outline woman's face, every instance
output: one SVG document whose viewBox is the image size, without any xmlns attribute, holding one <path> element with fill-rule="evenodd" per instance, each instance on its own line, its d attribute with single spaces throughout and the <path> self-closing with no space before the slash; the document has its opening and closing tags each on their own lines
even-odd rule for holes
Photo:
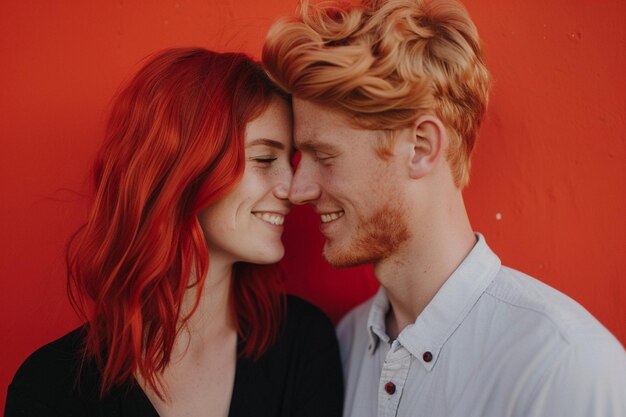
<svg viewBox="0 0 626 417">
<path fill-rule="evenodd" d="M 201 212 L 199 218 L 208 246 L 210 262 L 214 262 L 219 258 L 226 262 L 236 262 L 241 261 L 259 264 L 267 264 L 279 261 L 284 256 L 284 248 L 281 239 L 285 217 L 290 208 L 288 196 L 292 175 L 291 158 L 293 150 L 291 109 L 284 100 L 275 98 L 261 115 L 247 124 L 245 132 L 245 169 L 242 179 L 230 193 Z"/>
</svg>

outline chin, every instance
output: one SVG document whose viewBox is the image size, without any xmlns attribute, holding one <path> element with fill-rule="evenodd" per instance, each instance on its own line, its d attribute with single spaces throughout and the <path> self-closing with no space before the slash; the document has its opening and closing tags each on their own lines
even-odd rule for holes
<svg viewBox="0 0 626 417">
<path fill-rule="evenodd" d="M 257 256 L 251 257 L 245 262 L 262 265 L 267 264 L 271 264 L 279 262 L 284 256 L 284 247 L 281 246 L 280 248 L 276 248 L 272 250 L 267 250 L 262 253 L 257 254 Z"/>
<path fill-rule="evenodd" d="M 333 246 L 327 243 L 324 247 L 323 255 L 325 259 L 332 267 L 339 268 L 346 268 L 360 266 L 360 265 L 375 264 L 381 260 L 379 254 L 370 251 L 362 250 L 355 250 L 355 248 L 349 247 L 345 249 L 333 248 Z"/>
<path fill-rule="evenodd" d="M 373 214 L 365 221 L 360 223 L 352 234 L 343 237 L 334 241 L 327 238 L 324 247 L 324 256 L 328 263 L 335 267 L 350 267 L 367 264 L 375 264 L 393 255 L 404 242 L 408 241 L 411 236 L 405 219 L 400 209 L 394 209 L 387 205 Z"/>
</svg>

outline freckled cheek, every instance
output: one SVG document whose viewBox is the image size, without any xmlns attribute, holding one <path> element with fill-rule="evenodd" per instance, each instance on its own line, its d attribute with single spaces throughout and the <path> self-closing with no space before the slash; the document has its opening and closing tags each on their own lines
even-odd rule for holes
<svg viewBox="0 0 626 417">
<path fill-rule="evenodd" d="M 285 166 L 273 168 L 260 173 L 254 177 L 254 185 L 252 186 L 255 190 L 251 190 L 251 194 L 261 195 L 265 195 L 272 192 L 279 184 L 283 184 L 289 186 L 293 177 L 293 169 L 288 165 Z"/>
<path fill-rule="evenodd" d="M 325 167 L 319 167 L 310 171 L 312 175 L 310 177 L 319 180 L 322 184 L 326 184 L 338 182 L 342 182 L 342 176 L 345 174 L 339 170 L 339 171 L 333 166 L 327 166 Z"/>
<path fill-rule="evenodd" d="M 276 167 L 268 171 L 267 176 L 269 178 L 273 181 L 282 180 L 290 180 L 294 172 L 293 167 L 289 163 L 285 163 L 276 166 Z"/>
<path fill-rule="evenodd" d="M 322 190 L 331 197 L 342 201 L 353 200 L 360 194 L 361 185 L 358 176 L 353 173 L 343 171 L 332 168 L 323 171 L 322 175 L 318 176 L 318 182 Z"/>
</svg>

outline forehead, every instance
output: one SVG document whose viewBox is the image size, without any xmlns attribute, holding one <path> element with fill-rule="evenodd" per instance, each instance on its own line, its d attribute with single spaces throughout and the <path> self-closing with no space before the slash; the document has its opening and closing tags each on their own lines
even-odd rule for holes
<svg viewBox="0 0 626 417">
<path fill-rule="evenodd" d="M 294 97 L 293 100 L 294 122 L 294 141 L 298 147 L 304 144 L 332 144 L 338 142 L 338 139 L 346 136 L 346 134 L 356 131 L 339 111 L 319 105 L 310 101 L 304 100 Z"/>
<path fill-rule="evenodd" d="M 245 136 L 247 146 L 262 144 L 268 145 L 268 140 L 280 143 L 285 149 L 291 146 L 292 121 L 291 110 L 287 102 L 278 98 L 272 100 L 268 105 L 265 111 L 246 125 Z"/>
</svg>

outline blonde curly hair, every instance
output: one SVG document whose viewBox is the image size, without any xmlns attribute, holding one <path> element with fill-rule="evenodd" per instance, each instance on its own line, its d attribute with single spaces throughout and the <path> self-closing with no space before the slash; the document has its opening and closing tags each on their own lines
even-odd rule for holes
<svg viewBox="0 0 626 417">
<path fill-rule="evenodd" d="M 470 158 L 488 101 L 489 77 L 476 28 L 464 7 L 454 0 L 364 0 L 361 4 L 328 2 L 313 5 L 304 0 L 297 18 L 280 20 L 273 25 L 267 36 L 263 50 L 263 62 L 271 78 L 293 96 L 339 110 L 355 127 L 385 131 L 387 138 L 379 149 L 381 155 L 389 155 L 394 131 L 410 126 L 421 114 L 434 113 L 446 125 L 450 138 L 447 156 L 456 185 L 462 189 L 469 181 Z"/>
</svg>

